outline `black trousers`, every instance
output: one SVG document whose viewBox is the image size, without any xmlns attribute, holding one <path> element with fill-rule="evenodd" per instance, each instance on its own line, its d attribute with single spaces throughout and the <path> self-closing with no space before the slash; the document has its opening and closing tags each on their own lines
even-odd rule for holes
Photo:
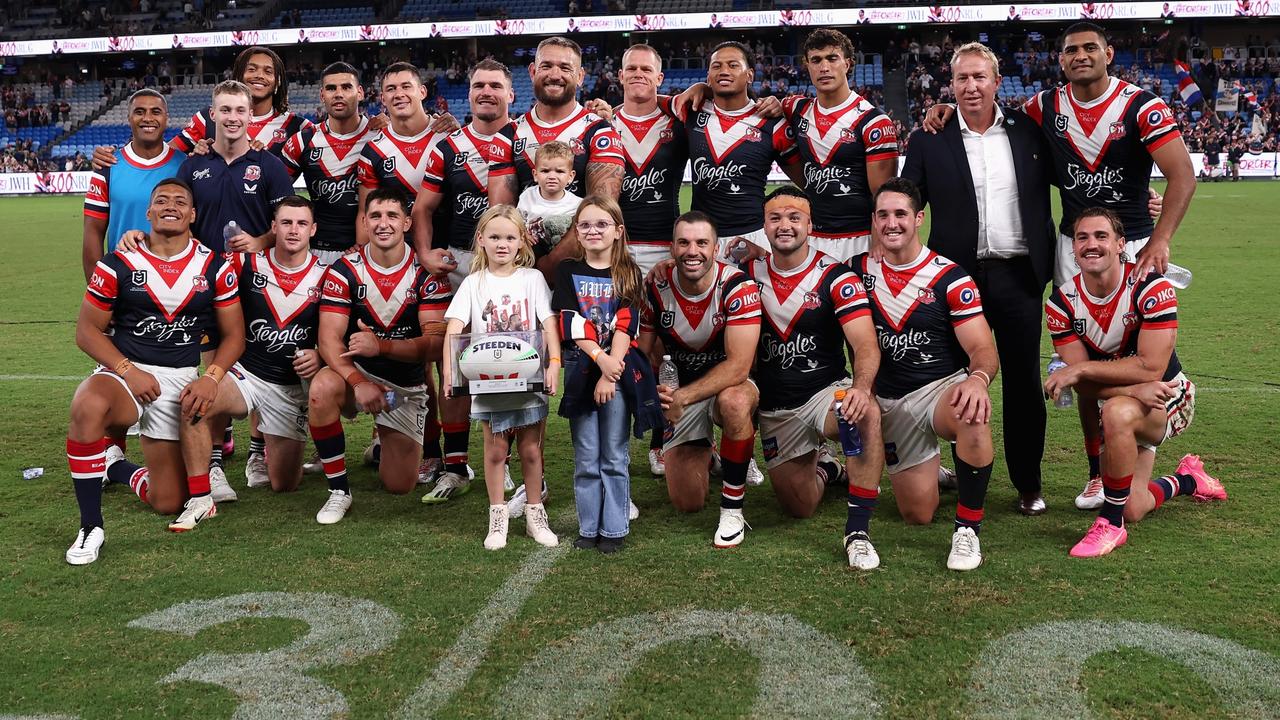
<svg viewBox="0 0 1280 720">
<path fill-rule="evenodd" d="M 1042 488 L 1041 467 L 1045 444 L 1046 412 L 1040 376 L 1040 346 L 1043 323 L 1043 285 L 1037 283 L 1029 258 L 1021 257 L 1007 260 L 978 260 L 973 276 L 980 292 L 985 316 L 994 333 L 1000 364 L 999 374 L 1003 393 L 1002 421 L 1006 464 L 1012 483 L 1020 493 L 1040 493 Z"/>
</svg>

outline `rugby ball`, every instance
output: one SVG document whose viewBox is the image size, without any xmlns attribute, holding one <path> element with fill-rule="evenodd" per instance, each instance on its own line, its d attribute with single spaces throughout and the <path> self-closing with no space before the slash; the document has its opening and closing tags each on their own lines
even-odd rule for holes
<svg viewBox="0 0 1280 720">
<path fill-rule="evenodd" d="M 468 380 L 529 379 L 535 376 L 542 364 L 540 353 L 532 344 L 519 337 L 513 336 L 492 335 L 474 341 L 463 350 L 458 361 L 458 369 L 462 376 Z"/>
</svg>

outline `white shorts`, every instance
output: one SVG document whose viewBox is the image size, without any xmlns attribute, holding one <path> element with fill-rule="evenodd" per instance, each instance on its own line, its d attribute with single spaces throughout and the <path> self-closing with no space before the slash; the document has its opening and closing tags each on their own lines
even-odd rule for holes
<svg viewBox="0 0 1280 720">
<path fill-rule="evenodd" d="M 455 269 L 448 273 L 448 278 L 452 288 L 455 292 L 460 288 L 463 281 L 470 273 L 471 265 L 475 255 L 474 252 L 451 247 L 447 251 L 452 255 L 456 262 Z"/>
<path fill-rule="evenodd" d="M 839 235 L 830 235 L 818 233 L 810 233 L 808 242 L 811 246 L 841 262 L 846 262 L 856 255 L 868 252 L 871 237 L 870 233 Z"/>
<path fill-rule="evenodd" d="M 639 267 L 642 277 L 646 277 L 656 264 L 667 259 L 671 259 L 671 243 L 628 243 L 628 249 L 633 259 Z"/>
<path fill-rule="evenodd" d="M 139 416 L 137 424 L 142 436 L 158 440 L 178 441 L 181 416 L 180 394 L 190 383 L 199 377 L 199 371 L 197 367 L 177 368 L 134 363 L 135 368 L 140 369 L 154 376 L 159 384 L 161 391 L 158 398 L 144 406 L 138 403 L 136 398 L 132 398 Z M 93 374 L 102 374 L 117 381 L 128 391 L 128 386 L 123 377 L 104 367 L 98 365 Z"/>
<path fill-rule="evenodd" d="M 309 252 L 322 263 L 328 265 L 333 265 L 345 255 L 355 250 L 354 246 L 347 250 L 323 250 L 312 248 Z"/>
<path fill-rule="evenodd" d="M 243 367 L 239 362 L 227 373 L 234 381 L 250 413 L 257 412 L 259 417 L 257 428 L 262 433 L 304 442 L 308 439 L 308 398 L 307 389 L 302 383 L 286 385 L 271 383 L 255 375 Z"/>
<path fill-rule="evenodd" d="M 771 253 L 771 247 L 763 228 L 754 231 L 738 235 L 722 236 L 718 238 L 720 260 L 735 264 L 736 262 L 729 253 L 738 236 L 761 248 L 767 254 Z"/>
<path fill-rule="evenodd" d="M 375 424 L 395 430 L 421 444 L 427 413 L 428 392 L 425 385 L 406 387 L 397 385 L 370 373 L 356 363 L 357 369 L 371 380 L 395 391 L 400 398 L 400 402 L 395 409 L 375 414 Z"/>
<path fill-rule="evenodd" d="M 967 369 L 962 369 L 953 374 L 930 383 L 900 398 L 892 399 L 877 396 L 877 402 L 881 410 L 882 431 L 885 449 L 885 462 L 887 471 L 891 475 L 910 469 L 939 455 L 938 438 L 932 422 L 936 406 L 951 387 L 967 379 Z"/>
<path fill-rule="evenodd" d="M 1178 383 L 1178 387 L 1173 398 L 1166 402 L 1166 409 L 1167 417 L 1164 435 L 1160 443 L 1179 435 L 1187 429 L 1194 418 L 1195 404 L 1195 385 L 1183 373 L 1179 373 L 1173 380 Z M 1139 447 L 1155 451 L 1160 442 L 1155 445 L 1139 441 Z"/>
<path fill-rule="evenodd" d="M 807 402 L 797 408 L 759 411 L 759 430 L 763 452 L 767 467 L 772 468 L 782 463 L 818 449 L 825 440 L 825 426 L 835 400 L 834 393 L 838 390 L 847 390 L 852 386 L 851 378 L 844 378 L 815 393 Z"/>
<path fill-rule="evenodd" d="M 715 407 L 716 396 L 711 396 L 685 407 L 684 411 L 672 429 L 670 437 L 664 437 L 663 451 L 685 444 L 705 440 L 711 445 L 714 445 L 714 427 L 722 424 Z M 750 378 L 746 380 L 755 388 L 755 381 Z"/>
<path fill-rule="evenodd" d="M 1067 284 L 1080 271 L 1072 250 L 1072 238 L 1059 234 L 1055 265 L 1054 282 L 1054 288 Z M 1131 262 L 1135 259 L 1139 251 L 1146 245 L 1150 238 L 1149 236 L 1133 240 L 1126 240 L 1125 251 Z"/>
</svg>

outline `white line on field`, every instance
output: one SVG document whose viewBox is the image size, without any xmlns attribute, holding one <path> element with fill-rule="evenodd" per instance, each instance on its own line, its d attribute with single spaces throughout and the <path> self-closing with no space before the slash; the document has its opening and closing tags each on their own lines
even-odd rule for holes
<svg viewBox="0 0 1280 720">
<path fill-rule="evenodd" d="M 76 381 L 83 380 L 85 376 L 61 375 L 12 374 L 0 374 L 0 381 Z"/>
</svg>

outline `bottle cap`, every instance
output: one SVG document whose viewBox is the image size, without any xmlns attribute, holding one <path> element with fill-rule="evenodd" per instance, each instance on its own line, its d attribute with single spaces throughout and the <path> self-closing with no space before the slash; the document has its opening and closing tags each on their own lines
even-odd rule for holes
<svg viewBox="0 0 1280 720">
<path fill-rule="evenodd" d="M 843 389 L 839 389 L 834 392 L 834 396 L 836 400 L 843 400 L 846 396 L 846 390 Z"/>
</svg>

